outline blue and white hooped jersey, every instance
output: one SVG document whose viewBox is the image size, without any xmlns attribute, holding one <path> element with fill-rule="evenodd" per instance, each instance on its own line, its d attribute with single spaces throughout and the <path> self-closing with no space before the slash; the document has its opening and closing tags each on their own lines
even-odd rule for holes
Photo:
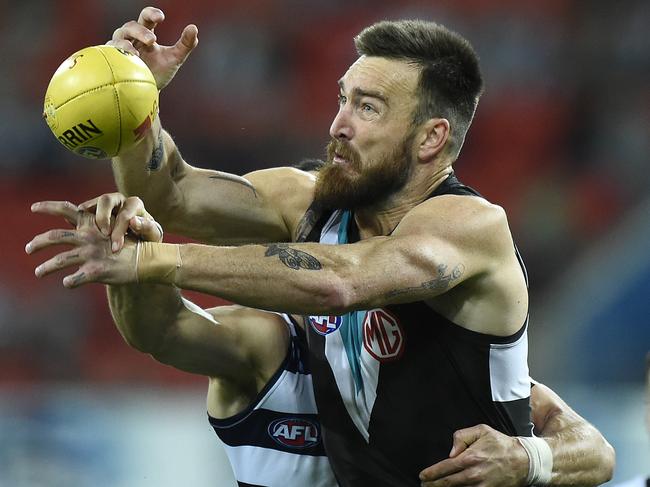
<svg viewBox="0 0 650 487">
<path fill-rule="evenodd" d="M 452 445 L 453 434 L 456 430 L 480 424 L 487 424 L 508 435 L 532 436 L 532 423 L 530 417 L 530 381 L 527 363 L 527 319 L 518 332 L 510 336 L 502 337 L 472 332 L 449 321 L 421 301 L 347 313 L 341 316 L 309 316 L 307 328 L 314 388 L 330 462 L 342 486 L 420 486 L 418 472 L 447 457 Z M 358 237 L 348 233 L 356 231 L 351 211 L 336 211 L 322 219 L 320 228 L 315 227 L 308 240 L 334 245 L 354 242 Z M 450 193 L 474 195 L 452 177 L 441 189 Z"/>
<path fill-rule="evenodd" d="M 337 484 L 324 450 L 321 427 L 314 398 L 312 380 L 308 364 L 308 355 L 304 333 L 284 314 L 291 336 L 290 344 L 283 364 L 248 408 L 235 416 L 225 419 L 217 419 L 209 416 L 210 423 L 223 443 L 239 486 L 272 487 L 335 487 Z"/>
</svg>

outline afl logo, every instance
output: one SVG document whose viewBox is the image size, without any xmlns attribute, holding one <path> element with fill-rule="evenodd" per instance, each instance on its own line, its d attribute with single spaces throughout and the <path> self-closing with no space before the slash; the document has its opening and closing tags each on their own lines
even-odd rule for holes
<svg viewBox="0 0 650 487">
<path fill-rule="evenodd" d="M 297 418 L 286 418 L 273 421 L 268 428 L 269 435 L 279 444 L 286 447 L 294 449 L 302 449 L 316 446 L 320 441 L 320 436 L 319 427 L 317 423 L 308 420 Z"/>
<path fill-rule="evenodd" d="M 342 320 L 341 316 L 310 316 L 310 322 L 314 330 L 321 335 L 327 335 L 337 330 L 341 326 Z"/>
<path fill-rule="evenodd" d="M 363 343 L 366 350 L 372 357 L 381 362 L 394 360 L 400 357 L 405 348 L 405 344 L 406 336 L 401 326 L 394 315 L 383 309 L 376 309 L 367 312 L 363 324 Z"/>
</svg>

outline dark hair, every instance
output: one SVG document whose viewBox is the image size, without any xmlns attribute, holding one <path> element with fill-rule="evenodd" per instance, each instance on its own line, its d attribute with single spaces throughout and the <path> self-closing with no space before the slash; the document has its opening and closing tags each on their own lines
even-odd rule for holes
<svg viewBox="0 0 650 487">
<path fill-rule="evenodd" d="M 437 23 L 419 20 L 401 20 L 397 21 L 381 21 L 366 28 L 354 38 L 354 42 L 359 55 L 375 56 L 403 60 L 414 63 L 421 67 L 418 89 L 419 103 L 414 114 L 414 125 L 435 117 L 445 118 L 450 122 L 451 128 L 449 151 L 453 159 L 457 157 L 474 115 L 478 101 L 483 89 L 483 82 L 477 55 L 468 41 L 458 34 Z"/>
<path fill-rule="evenodd" d="M 314 171 L 315 172 L 319 171 L 326 162 L 320 159 L 316 159 L 306 158 L 292 165 L 296 168 L 306 172 Z"/>
</svg>

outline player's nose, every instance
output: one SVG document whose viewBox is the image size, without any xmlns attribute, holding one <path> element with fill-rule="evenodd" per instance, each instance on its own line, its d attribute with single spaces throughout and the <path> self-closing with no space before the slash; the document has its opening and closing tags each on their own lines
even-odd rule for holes
<svg viewBox="0 0 650 487">
<path fill-rule="evenodd" d="M 346 106 L 342 106 L 336 115 L 330 127 L 329 133 L 332 138 L 339 139 L 345 139 L 349 140 L 354 136 L 354 131 L 349 111 Z"/>
</svg>

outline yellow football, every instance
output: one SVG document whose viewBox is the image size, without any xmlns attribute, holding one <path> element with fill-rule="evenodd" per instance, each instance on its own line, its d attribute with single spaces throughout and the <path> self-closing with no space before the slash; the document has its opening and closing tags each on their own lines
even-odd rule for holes
<svg viewBox="0 0 650 487">
<path fill-rule="evenodd" d="M 111 46 L 100 45 L 85 48 L 71 55 L 58 67 L 49 84 L 45 95 L 43 116 L 57 139 L 70 151 L 92 159 L 106 159 L 116 156 L 138 143 L 148 131 L 158 112 L 158 90 L 152 73 L 140 58 L 125 51 Z"/>
</svg>

